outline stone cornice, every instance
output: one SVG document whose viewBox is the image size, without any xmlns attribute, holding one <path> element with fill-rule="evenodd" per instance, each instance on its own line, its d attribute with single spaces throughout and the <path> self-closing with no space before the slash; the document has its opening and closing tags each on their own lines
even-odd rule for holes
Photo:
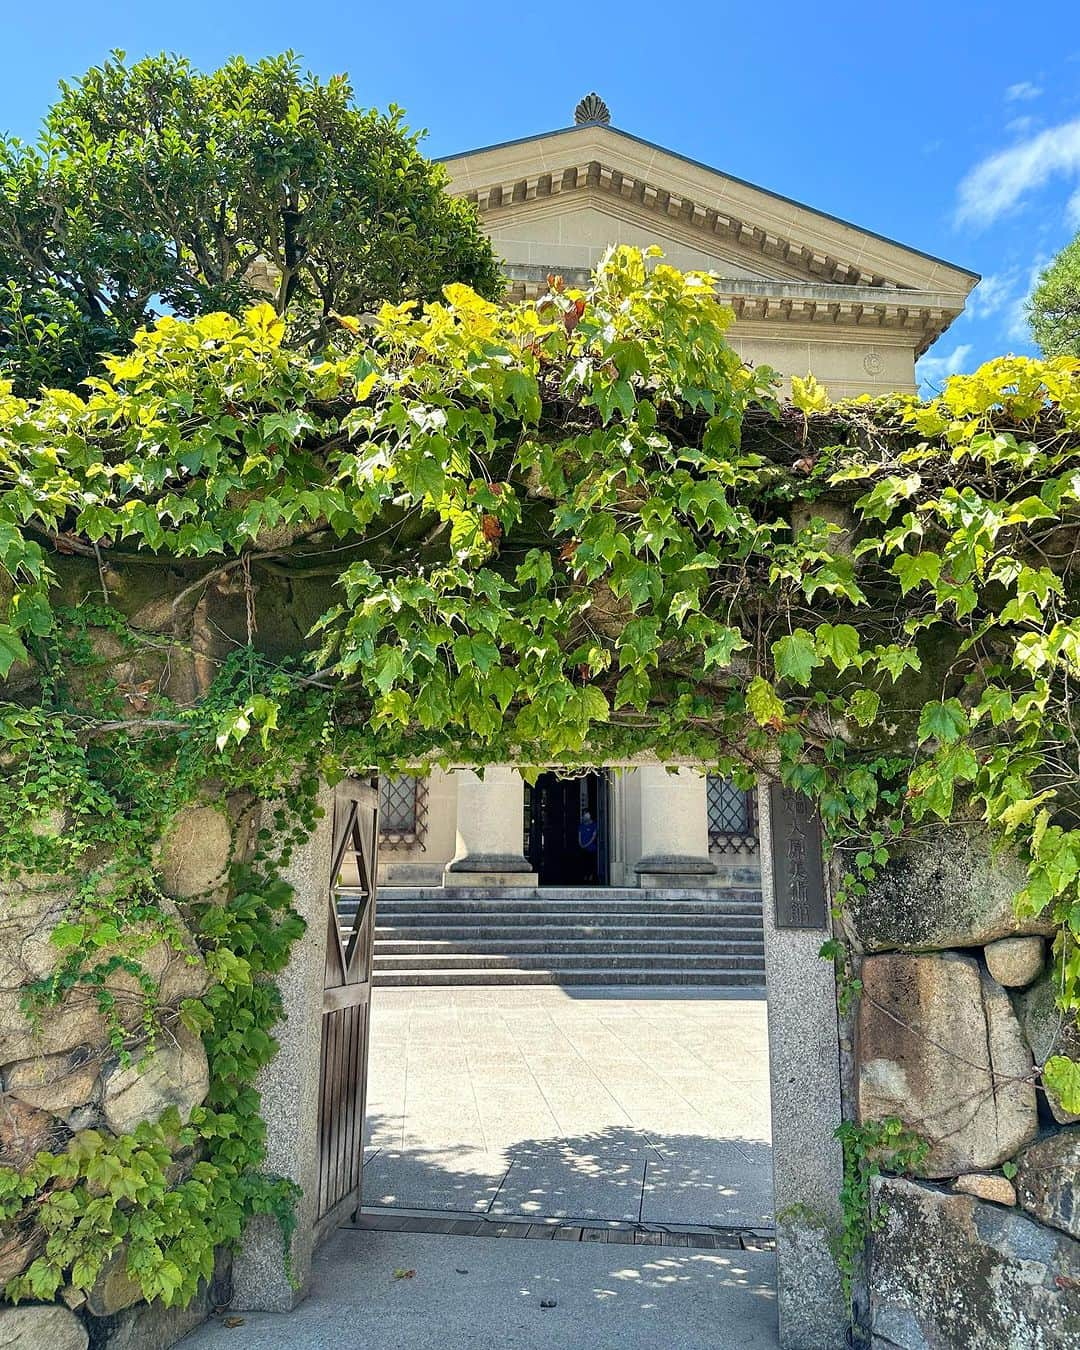
<svg viewBox="0 0 1080 1350">
<path fill-rule="evenodd" d="M 732 307 L 740 323 L 765 323 L 770 325 L 851 328 L 865 331 L 890 330 L 915 338 L 916 355 L 922 354 L 962 311 L 964 298 L 953 293 L 880 286 L 862 286 L 720 277 L 716 283 L 717 298 Z M 512 264 L 506 267 L 512 299 L 536 299 L 548 291 L 547 276 L 556 271 L 572 286 L 586 286 L 589 278 L 588 269 L 546 268 L 538 265 Z"/>
<path fill-rule="evenodd" d="M 868 286 L 901 284 L 891 277 L 862 269 L 856 264 L 815 249 L 783 234 L 774 234 L 734 214 L 709 207 L 595 160 L 565 167 L 561 172 L 543 173 L 487 185 L 463 195 L 477 206 L 482 216 L 494 224 L 502 212 L 524 204 L 591 189 L 633 203 L 661 217 L 670 217 L 699 235 L 714 237 L 726 244 L 734 244 L 750 259 L 759 254 L 830 282 Z"/>
<path fill-rule="evenodd" d="M 783 267 L 794 267 L 805 279 L 856 285 L 886 285 L 953 292 L 964 299 L 979 278 L 972 272 L 659 147 L 612 127 L 592 125 L 493 146 L 444 159 L 452 191 L 475 202 L 491 226 L 563 194 L 598 193 L 616 202 L 635 203 L 651 215 L 693 227 L 707 252 L 707 236 L 735 246 L 748 260 L 770 258 Z"/>
</svg>

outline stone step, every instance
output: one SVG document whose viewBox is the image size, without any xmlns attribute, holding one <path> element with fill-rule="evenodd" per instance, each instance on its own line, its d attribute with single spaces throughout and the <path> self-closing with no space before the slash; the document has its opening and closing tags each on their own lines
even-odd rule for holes
<svg viewBox="0 0 1080 1350">
<path fill-rule="evenodd" d="M 486 935 L 463 941 L 425 940 L 421 941 L 392 939 L 376 941 L 375 962 L 381 967 L 388 957 L 414 955 L 432 958 L 467 953 L 479 955 L 504 954 L 509 958 L 519 955 L 552 955 L 564 959 L 579 955 L 639 953 L 668 955 L 680 959 L 685 955 L 764 956 L 763 940 L 732 941 L 720 938 L 708 941 L 677 939 L 654 939 L 628 940 L 621 937 L 603 938 L 586 938 L 569 941 L 544 940 L 533 937 L 511 941 L 490 940 Z"/>
<path fill-rule="evenodd" d="M 543 903 L 523 901 L 510 906 L 470 901 L 452 904 L 385 902 L 380 897 L 376 904 L 379 922 L 407 922 L 474 921 L 477 915 L 490 922 L 529 923 L 542 921 L 579 923 L 618 918 L 646 920 L 655 917 L 668 921 L 681 919 L 741 917 L 760 919 L 761 903 L 733 902 L 714 903 L 697 901 L 687 902 L 643 903 L 617 902 L 605 905 L 585 905 L 569 902 Z M 347 897 L 339 897 L 338 906 L 342 914 L 354 914 L 359 904 Z"/>
<path fill-rule="evenodd" d="M 464 901 L 527 901 L 550 903 L 573 901 L 589 906 L 621 901 L 648 903 L 659 901 L 695 901 L 712 903 L 718 900 L 748 900 L 761 904 L 761 887 L 739 886 L 725 886 L 694 888 L 568 887 L 462 886 L 401 887 L 380 886 L 378 896 L 380 905 L 403 902 L 418 903 L 442 902 L 454 904 Z"/>
<path fill-rule="evenodd" d="M 374 933 L 376 946 L 397 941 L 468 943 L 480 938 L 487 942 L 511 943 L 526 941 L 570 942 L 584 940 L 639 941 L 763 941 L 763 926 L 742 921 L 728 924 L 711 922 L 674 924 L 658 919 L 656 923 L 631 925 L 606 923 L 502 925 L 484 922 L 456 925 L 425 925 L 419 924 L 377 925 Z"/>
<path fill-rule="evenodd" d="M 443 917 L 437 921 L 420 916 L 377 916 L 375 938 L 452 939 L 478 936 L 518 940 L 537 934 L 552 938 L 597 937 L 690 937 L 761 935 L 764 929 L 759 915 L 671 917 L 651 914 L 640 916 L 575 916 L 568 918 L 533 915 L 526 923 L 502 916 L 466 915 Z M 353 919 L 347 912 L 341 915 L 342 926 L 351 927 Z"/>
<path fill-rule="evenodd" d="M 533 969 L 572 968 L 582 970 L 614 970 L 622 968 L 678 968 L 707 970 L 721 968 L 764 971 L 764 954 L 729 955 L 725 954 L 675 954 L 662 951 L 653 954 L 600 952 L 589 954 L 570 952 L 563 954 L 481 953 L 471 952 L 425 955 L 416 954 L 380 955 L 377 964 L 378 972 L 389 972 L 398 968 L 427 969 L 445 971 L 468 969 Z"/>
<path fill-rule="evenodd" d="M 764 981 L 764 944 L 761 893 L 756 887 L 730 886 L 695 890 L 645 890 L 636 888 L 438 887 L 384 888 L 378 894 L 373 977 L 377 985 L 562 984 L 635 984 L 763 985 Z M 346 928 L 357 903 L 340 894 L 339 905 Z"/>
<path fill-rule="evenodd" d="M 557 985 L 568 987 L 627 986 L 647 986 L 661 988 L 676 986 L 764 989 L 764 972 L 720 967 L 706 970 L 665 967 L 626 967 L 614 970 L 579 969 L 473 968 L 448 971 L 406 968 L 374 972 L 373 983 L 376 987 Z"/>
<path fill-rule="evenodd" d="M 674 916 L 663 913 L 632 915 L 530 915 L 526 916 L 470 914 L 433 916 L 417 915 L 400 916 L 376 915 L 376 936 L 428 938 L 463 935 L 505 936 L 509 940 L 540 932 L 552 936 L 598 936 L 607 935 L 650 936 L 668 933 L 685 937 L 712 934 L 762 933 L 763 926 L 760 914 Z M 341 915 L 342 925 L 350 925 L 354 916 L 345 910 Z"/>
</svg>

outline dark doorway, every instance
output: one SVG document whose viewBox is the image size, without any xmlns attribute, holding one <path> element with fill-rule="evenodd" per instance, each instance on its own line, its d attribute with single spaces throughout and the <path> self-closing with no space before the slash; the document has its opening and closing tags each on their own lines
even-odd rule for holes
<svg viewBox="0 0 1080 1350">
<path fill-rule="evenodd" d="M 608 781 L 603 771 L 572 777 L 561 777 L 552 771 L 541 774 L 534 786 L 526 785 L 526 854 L 542 886 L 607 885 L 609 878 L 608 853 L 609 820 Z"/>
</svg>

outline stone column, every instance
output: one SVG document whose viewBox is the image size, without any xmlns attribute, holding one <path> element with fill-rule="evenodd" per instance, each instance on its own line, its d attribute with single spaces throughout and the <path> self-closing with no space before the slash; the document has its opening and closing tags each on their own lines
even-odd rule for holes
<svg viewBox="0 0 1080 1350">
<path fill-rule="evenodd" d="M 242 1310 L 289 1311 L 307 1295 L 310 1277 L 318 1186 L 318 1123 L 323 1005 L 334 804 L 334 790 L 323 786 L 318 801 L 324 813 L 308 841 L 295 850 L 282 875 L 294 889 L 293 906 L 307 924 L 306 932 L 293 948 L 288 965 L 277 977 L 286 1016 L 273 1030 L 280 1049 L 256 1080 L 267 1130 L 266 1170 L 293 1179 L 302 1190 L 292 1244 L 292 1261 L 295 1285 L 290 1284 L 284 1268 L 280 1228 L 275 1218 L 260 1215 L 249 1223 L 233 1266 L 233 1307 Z"/>
<path fill-rule="evenodd" d="M 839 1035 L 834 967 L 818 955 L 822 943 L 830 934 L 827 916 L 818 928 L 778 928 L 772 852 L 772 814 L 768 782 L 758 787 L 758 804 L 768 1015 L 774 1204 L 777 1217 L 777 1294 L 780 1340 L 783 1350 L 814 1350 L 847 1344 L 847 1315 L 839 1273 L 828 1247 L 828 1229 L 839 1225 L 843 1154 L 834 1133 L 842 1120 Z"/>
<path fill-rule="evenodd" d="M 688 768 L 669 773 L 663 765 L 644 765 L 638 769 L 641 805 L 641 858 L 635 867 L 641 887 L 699 887 L 714 884 L 716 867 L 709 857 L 706 788 L 705 776 Z"/>
<path fill-rule="evenodd" d="M 483 777 L 471 770 L 457 770 L 457 839 L 455 855 L 444 871 L 444 884 L 448 886 L 536 886 L 538 878 L 523 854 L 524 810 L 524 784 L 519 772 L 507 764 L 487 767 Z"/>
</svg>

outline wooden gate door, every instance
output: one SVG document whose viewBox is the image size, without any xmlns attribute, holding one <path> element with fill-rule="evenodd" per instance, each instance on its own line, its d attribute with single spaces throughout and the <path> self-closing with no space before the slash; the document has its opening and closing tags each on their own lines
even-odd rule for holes
<svg viewBox="0 0 1080 1350">
<path fill-rule="evenodd" d="M 316 1216 L 316 1241 L 320 1240 L 360 1205 L 367 1070 L 378 835 L 378 793 L 371 783 L 348 779 L 335 790 L 332 863 L 328 884 L 327 937 L 323 1011 L 319 1115 L 319 1180 Z"/>
</svg>

